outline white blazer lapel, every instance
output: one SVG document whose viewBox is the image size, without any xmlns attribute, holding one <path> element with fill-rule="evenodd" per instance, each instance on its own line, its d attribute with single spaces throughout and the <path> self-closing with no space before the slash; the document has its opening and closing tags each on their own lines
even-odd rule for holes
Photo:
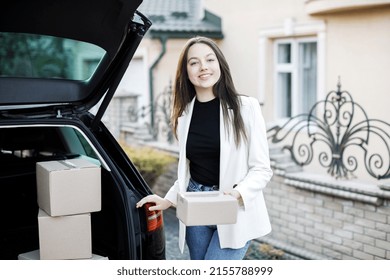
<svg viewBox="0 0 390 280">
<path fill-rule="evenodd" d="M 229 176 L 226 176 L 228 164 L 231 159 L 231 153 L 232 145 L 234 145 L 234 140 L 232 143 L 232 139 L 233 133 L 231 125 L 230 128 L 230 132 L 224 121 L 222 106 L 220 104 L 220 176 L 220 190 L 224 190 L 230 187 L 230 182 L 227 182 Z M 233 112 L 231 109 L 228 109 L 228 114 L 231 119 Z"/>
<path fill-rule="evenodd" d="M 180 156 L 178 166 L 178 176 L 180 191 L 185 191 L 187 187 L 188 182 L 187 178 L 189 175 L 187 160 L 186 153 L 186 146 L 191 119 L 195 98 L 189 103 L 188 107 L 181 117 L 178 118 L 178 134 L 179 144 Z"/>
<path fill-rule="evenodd" d="M 180 146 L 180 152 L 184 152 L 184 156 L 185 155 L 186 149 L 186 144 L 190 125 L 192 116 L 195 98 L 193 98 L 193 99 L 188 105 L 187 109 L 183 112 L 182 116 L 178 118 L 178 135 Z"/>
</svg>

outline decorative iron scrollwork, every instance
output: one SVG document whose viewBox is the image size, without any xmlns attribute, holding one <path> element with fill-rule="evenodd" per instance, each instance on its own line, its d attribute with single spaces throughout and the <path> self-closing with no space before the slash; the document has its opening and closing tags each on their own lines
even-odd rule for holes
<svg viewBox="0 0 390 280">
<path fill-rule="evenodd" d="M 132 107 L 128 112 L 130 119 L 140 119 L 144 120 L 144 124 L 148 129 L 150 134 L 154 140 L 161 140 L 165 141 L 170 144 L 174 143 L 174 136 L 170 124 L 170 118 L 172 103 L 172 86 L 171 81 L 168 86 L 166 86 L 163 92 L 157 95 L 153 103 L 135 110 Z M 153 121 L 149 120 L 153 117 Z"/>
<path fill-rule="evenodd" d="M 330 175 L 337 178 L 351 178 L 361 162 L 359 155 L 364 162 L 364 166 L 369 175 L 379 180 L 390 178 L 390 125 L 383 120 L 369 119 L 364 109 L 358 103 L 354 102 L 350 93 L 341 89 L 340 79 L 337 85 L 337 90 L 329 92 L 325 99 L 314 104 L 308 114 L 302 114 L 292 117 L 282 126 L 276 126 L 268 130 L 268 137 L 272 143 L 288 142 L 283 148 L 290 151 L 293 161 L 302 166 L 310 164 L 318 152 L 318 160 L 321 166 L 325 167 Z"/>
</svg>

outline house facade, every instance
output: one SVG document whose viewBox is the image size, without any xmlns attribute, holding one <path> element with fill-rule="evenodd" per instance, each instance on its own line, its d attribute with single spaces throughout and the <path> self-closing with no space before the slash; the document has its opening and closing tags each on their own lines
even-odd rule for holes
<svg viewBox="0 0 390 280">
<path fill-rule="evenodd" d="M 164 94 L 169 96 L 169 89 L 174 79 L 179 54 L 185 42 L 190 38 L 196 36 L 207 36 L 216 40 L 228 60 L 237 89 L 240 93 L 256 97 L 262 105 L 263 114 L 269 127 L 285 124 L 290 118 L 302 114 L 308 114 L 316 102 L 325 100 L 329 92 L 338 89 L 349 92 L 356 107 L 361 106 L 367 119 L 376 119 L 390 124 L 390 119 L 387 113 L 387 103 L 390 86 L 387 69 L 390 64 L 390 33 L 390 0 L 375 1 L 367 0 L 308 0 L 280 0 L 271 2 L 263 0 L 228 1 L 210 0 L 187 1 L 175 0 L 164 1 L 146 0 L 139 9 L 153 21 L 152 27 L 129 66 L 128 76 L 119 87 L 118 92 L 125 96 L 131 91 L 137 102 L 128 118 L 137 119 L 137 123 L 167 131 L 167 113 L 162 117 L 155 116 L 158 105 L 153 103 Z M 383 146 L 383 150 L 379 150 L 371 153 L 389 154 L 387 146 L 388 137 L 383 141 L 371 135 L 369 146 Z M 305 166 L 305 170 L 328 173 L 316 160 Z M 358 177 L 371 181 L 372 177 L 362 165 L 354 171 Z M 127 135 L 139 130 L 128 123 L 115 134 L 119 137 L 122 131 Z M 380 159 L 385 167 L 390 165 L 389 156 Z M 362 117 L 356 115 L 354 121 L 362 121 Z M 389 172 L 380 170 L 377 177 Z M 166 136 L 156 140 L 164 143 Z M 355 153 L 356 146 L 349 151 Z"/>
<path fill-rule="evenodd" d="M 381 1 L 359 0 L 355 1 L 313 0 L 282 0 L 270 2 L 265 0 L 225 1 L 212 0 L 192 1 L 164 1 L 150 0 L 144 2 L 139 9 L 153 21 L 153 25 L 128 69 L 139 74 L 132 79 L 143 82 L 142 95 L 140 89 L 140 106 L 146 106 L 173 81 L 179 53 L 187 39 L 197 35 L 212 37 L 217 41 L 228 60 L 237 89 L 240 93 L 257 97 L 263 106 L 263 114 L 270 125 L 282 123 L 292 116 L 307 112 L 315 102 L 324 99 L 329 91 L 336 89 L 339 78 L 343 89 L 351 93 L 355 102 L 363 105 L 369 116 L 390 121 L 387 114 L 386 101 L 390 86 L 387 69 L 390 59 L 388 50 L 390 45 L 389 26 L 390 1 L 386 0 Z M 140 83 L 128 83 L 136 85 Z"/>
</svg>

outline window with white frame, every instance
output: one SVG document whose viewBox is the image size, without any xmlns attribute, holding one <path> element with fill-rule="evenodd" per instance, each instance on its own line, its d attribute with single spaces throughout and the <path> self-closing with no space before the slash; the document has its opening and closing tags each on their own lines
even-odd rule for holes
<svg viewBox="0 0 390 280">
<path fill-rule="evenodd" d="M 311 107 L 315 104 L 317 97 L 317 43 L 316 38 L 294 38 L 290 39 L 275 40 L 275 60 L 275 70 L 276 110 L 278 118 L 288 118 L 303 113 L 308 113 Z"/>
</svg>

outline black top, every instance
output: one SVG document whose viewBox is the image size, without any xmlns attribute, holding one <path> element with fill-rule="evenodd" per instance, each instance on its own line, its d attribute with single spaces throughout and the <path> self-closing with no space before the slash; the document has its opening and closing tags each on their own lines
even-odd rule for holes
<svg viewBox="0 0 390 280">
<path fill-rule="evenodd" d="M 192 179 L 201 184 L 209 186 L 212 185 L 219 185 L 220 146 L 220 105 L 219 98 L 214 98 L 213 100 L 206 102 L 201 102 L 195 100 L 191 122 L 189 130 L 186 149 L 187 157 L 190 162 L 190 172 Z"/>
</svg>

